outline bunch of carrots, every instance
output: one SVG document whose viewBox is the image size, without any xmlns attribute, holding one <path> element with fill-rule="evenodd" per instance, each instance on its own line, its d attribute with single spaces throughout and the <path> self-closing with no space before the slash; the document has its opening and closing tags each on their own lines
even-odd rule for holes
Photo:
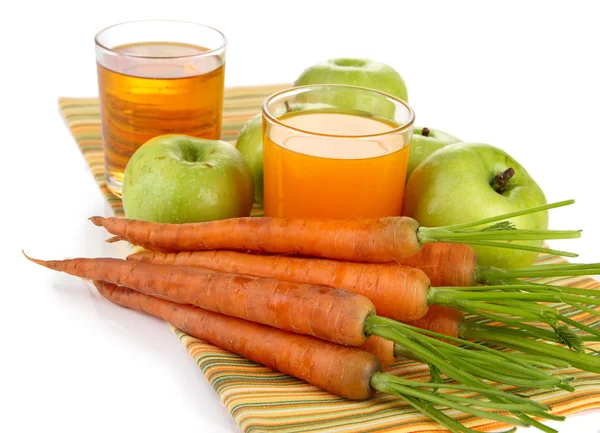
<svg viewBox="0 0 600 433">
<path fill-rule="evenodd" d="M 424 228 L 411 218 L 401 217 L 370 220 L 346 220 L 243 218 L 203 223 L 171 225 L 116 218 L 92 217 L 91 221 L 116 236 L 112 240 L 124 240 L 147 249 L 123 259 L 106 258 L 53 261 L 31 260 L 48 268 L 93 280 L 100 294 L 116 304 L 160 317 L 187 333 L 259 363 L 304 380 L 330 392 L 352 399 L 368 399 L 377 391 L 395 395 L 453 432 L 474 432 L 434 407 L 438 405 L 517 426 L 532 426 L 549 433 L 556 431 L 533 418 L 563 419 L 550 413 L 550 407 L 495 388 L 493 382 L 523 387 L 573 390 L 568 378 L 552 374 L 549 369 L 570 366 L 600 374 L 600 358 L 587 351 L 583 340 L 600 340 L 600 331 L 563 316 L 548 303 L 561 302 L 598 315 L 589 305 L 600 305 L 592 291 L 529 283 L 520 278 L 598 273 L 600 265 L 550 265 L 511 270 L 478 267 L 476 253 L 468 244 L 515 248 L 521 245 L 506 241 L 560 239 L 580 236 L 580 231 L 545 231 L 515 230 L 507 220 L 516 216 L 571 204 L 567 201 L 455 226 Z M 432 381 L 416 382 L 383 373 L 381 368 L 394 362 L 400 355 L 429 364 Z M 464 312 L 509 325 L 501 328 L 463 320 Z M 461 397 L 438 390 L 455 389 L 479 393 L 480 399 Z M 509 354 L 475 342 L 480 341 L 517 350 Z M 538 249 L 555 255 L 574 255 L 562 251 Z M 441 381 L 442 375 L 456 382 Z"/>
</svg>

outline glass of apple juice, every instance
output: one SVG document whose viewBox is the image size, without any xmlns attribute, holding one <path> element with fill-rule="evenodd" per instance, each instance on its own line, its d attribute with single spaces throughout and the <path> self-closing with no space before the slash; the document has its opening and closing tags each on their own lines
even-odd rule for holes
<svg viewBox="0 0 600 433">
<path fill-rule="evenodd" d="M 120 196 L 124 170 L 129 159 L 135 150 L 151 138 L 165 134 L 182 134 L 211 139 L 220 139 L 224 83 L 224 75 L 226 40 L 223 34 L 216 29 L 195 23 L 163 20 L 149 20 L 118 24 L 100 31 L 95 38 L 98 81 L 106 180 L 110 190 Z"/>
<path fill-rule="evenodd" d="M 414 112 L 404 101 L 387 94 L 360 87 L 329 84 L 291 88 L 271 95 L 263 103 L 264 193 L 264 210 L 266 216 L 287 217 L 322 217 L 341 218 L 397 216 L 401 214 L 410 142 L 413 130 Z"/>
</svg>

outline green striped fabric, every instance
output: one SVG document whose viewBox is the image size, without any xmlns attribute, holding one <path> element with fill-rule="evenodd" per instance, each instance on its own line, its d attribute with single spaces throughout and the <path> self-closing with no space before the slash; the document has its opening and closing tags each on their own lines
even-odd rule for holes
<svg viewBox="0 0 600 433">
<path fill-rule="evenodd" d="M 395 397 L 380 394 L 368 401 L 351 401 L 332 395 L 302 381 L 251 362 L 174 329 L 176 333 L 242 430 L 251 433 L 266 432 L 336 432 L 353 433 L 386 432 L 410 433 L 443 431 L 444 429 Z M 120 199 L 107 190 L 103 174 L 103 160 L 98 102 L 96 98 L 65 98 L 59 98 L 59 105 L 68 126 L 101 190 L 117 216 L 124 216 Z M 572 369 L 565 369 L 559 372 L 574 377 L 573 384 L 577 390 L 571 393 L 559 390 L 531 390 L 505 386 L 500 388 L 513 391 L 552 406 L 555 414 L 567 414 L 600 406 L 600 376 Z M 234 143 L 240 128 L 247 119 L 260 111 L 260 105 L 266 96 L 287 86 L 283 85 L 230 88 L 225 93 L 222 139 Z M 418 380 L 428 380 L 429 374 L 426 365 L 404 360 L 388 368 L 387 372 Z M 455 418 L 469 427 L 489 432 L 506 426 L 499 423 L 463 414 L 455 410 L 444 409 L 445 413 Z M 536 280 L 555 284 L 594 289 L 600 288 L 600 283 L 587 277 Z M 562 304 L 557 306 L 562 313 L 591 326 L 600 327 L 600 319 L 588 313 L 582 313 Z M 549 263 L 562 260 L 544 255 L 538 259 L 538 263 Z M 259 215 L 262 209 L 255 207 L 253 215 Z M 600 344 L 594 343 L 590 347 L 600 350 Z"/>
</svg>

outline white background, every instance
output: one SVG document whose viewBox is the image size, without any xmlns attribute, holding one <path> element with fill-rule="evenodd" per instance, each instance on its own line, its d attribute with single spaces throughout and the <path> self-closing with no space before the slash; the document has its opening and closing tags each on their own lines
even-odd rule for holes
<svg viewBox="0 0 600 433">
<path fill-rule="evenodd" d="M 583 239 L 551 243 L 554 247 L 579 251 L 581 261 L 599 261 L 598 188 L 600 69 L 599 65 L 600 15 L 596 2 L 508 1 L 489 2 L 463 1 L 361 1 L 232 2 L 223 0 L 165 1 L 92 1 L 65 2 L 57 1 L 13 2 L 0 11 L 0 96 L 2 151 L 0 162 L 3 192 L 0 247 L 3 282 L 0 306 L 0 431 L 59 430 L 64 432 L 129 431 L 172 431 L 236 432 L 235 424 L 177 338 L 163 322 L 111 305 L 80 281 L 36 267 L 19 255 L 22 248 L 35 257 L 52 258 L 125 254 L 124 246 L 105 246 L 106 233 L 87 222 L 88 216 L 110 212 L 59 115 L 56 101 L 59 96 L 96 96 L 96 77 L 93 38 L 97 31 L 114 23 L 137 19 L 162 18 L 192 20 L 220 28 L 229 39 L 226 78 L 227 86 L 292 81 L 306 67 L 325 58 L 344 56 L 367 57 L 394 65 L 406 81 L 418 124 L 445 130 L 467 141 L 482 141 L 504 148 L 527 168 L 552 201 L 575 198 L 577 205 L 551 212 L 551 228 L 584 228 Z M 560 432 L 596 433 L 600 427 L 600 411 L 582 416 L 574 416 L 560 426 Z"/>
</svg>

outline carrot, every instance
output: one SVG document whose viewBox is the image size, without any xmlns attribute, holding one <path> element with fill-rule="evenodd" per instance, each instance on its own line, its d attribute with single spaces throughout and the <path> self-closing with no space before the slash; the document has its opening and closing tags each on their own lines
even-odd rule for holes
<svg viewBox="0 0 600 433">
<path fill-rule="evenodd" d="M 478 363 L 462 366 L 458 370 L 454 365 L 474 356 L 472 351 L 461 350 L 460 356 L 453 352 L 455 346 L 427 337 L 423 338 L 417 329 L 373 314 L 372 305 L 366 298 L 337 289 L 288 283 L 285 289 L 277 291 L 277 280 L 218 273 L 195 268 L 130 262 L 125 260 L 103 258 L 95 259 L 75 259 L 59 261 L 45 261 L 27 258 L 39 265 L 78 276 L 125 286 L 132 289 L 183 304 L 191 304 L 214 311 L 267 324 L 294 332 L 303 332 L 346 345 L 364 344 L 367 336 L 378 336 L 394 341 L 423 361 L 436 366 L 447 375 L 461 381 L 471 381 L 478 376 L 519 386 L 556 386 L 568 389 L 573 389 L 562 380 L 535 369 L 531 365 L 515 364 L 507 360 L 498 352 L 477 354 Z M 317 288 L 316 294 L 302 288 Z M 261 293 L 260 287 L 267 288 L 267 296 Z M 322 292 L 327 294 L 324 302 L 320 302 Z M 430 349 L 440 344 L 447 345 L 450 349 L 443 346 Z M 493 373 L 499 369 L 503 370 L 500 375 Z M 355 310 L 357 303 L 361 306 L 361 310 Z M 487 367 L 481 369 L 481 363 Z M 548 308 L 542 310 L 547 314 Z"/>
<path fill-rule="evenodd" d="M 460 326 L 464 318 L 464 313 L 457 309 L 433 305 L 429 310 L 427 314 L 420 319 L 408 323 L 408 324 L 419 328 L 433 331 L 446 336 L 450 336 L 458 338 Z"/>
<path fill-rule="evenodd" d="M 352 346 L 360 346 L 368 340 L 363 328 L 367 317 L 375 313 L 374 305 L 365 297 L 338 289 L 319 285 L 290 283 L 268 278 L 259 278 L 229 273 L 220 273 L 198 268 L 150 264 L 110 258 L 90 259 L 80 259 L 53 261 L 29 260 L 51 269 L 94 280 L 100 280 L 138 290 L 150 295 L 168 299 L 183 304 L 191 304 L 207 310 L 264 324 L 297 333 L 312 335 L 335 343 Z"/>
<path fill-rule="evenodd" d="M 102 295 L 116 304 L 144 312 L 161 318 L 187 333 L 229 351 L 266 366 L 302 379 L 332 393 L 351 399 L 366 399 L 374 396 L 369 384 L 370 376 L 382 368 L 373 354 L 355 348 L 336 345 L 316 338 L 282 331 L 248 321 L 215 313 L 192 306 L 177 304 L 167 300 L 151 297 L 129 289 L 104 282 L 95 281 L 95 286 Z M 321 356 L 314 356 L 318 352 Z"/>
<path fill-rule="evenodd" d="M 339 288 L 362 295 L 372 301 L 378 314 L 400 321 L 409 322 L 422 319 L 430 307 L 436 305 L 451 307 L 515 326 L 522 326 L 520 322 L 536 320 L 553 325 L 557 320 L 568 321 L 564 316 L 558 317 L 558 312 L 538 307 L 539 312 L 525 311 L 528 306 L 519 304 L 520 300 L 550 301 L 563 301 L 576 306 L 578 302 L 590 302 L 587 298 L 575 296 L 568 298 L 556 287 L 540 288 L 518 281 L 511 285 L 491 286 L 485 289 L 503 292 L 485 294 L 480 286 L 459 288 L 451 287 L 430 287 L 430 281 L 422 270 L 390 263 L 381 264 L 348 262 L 324 259 L 247 254 L 229 251 L 198 251 L 173 253 L 147 252 L 133 254 L 128 257 L 129 261 L 199 267 L 220 272 L 244 274 L 299 283 L 320 284 Z M 589 333 L 589 329 L 574 321 L 574 325 Z M 600 338 L 600 331 L 591 330 L 593 334 Z M 534 291 L 537 293 L 520 293 L 520 290 Z M 509 313 L 513 317 L 508 317 L 495 313 Z M 489 297 L 491 302 L 480 302 Z M 510 301 L 515 305 L 502 305 Z"/>
<path fill-rule="evenodd" d="M 505 282 L 511 283 L 520 278 L 541 278 L 559 276 L 593 275 L 600 273 L 600 264 L 596 263 L 588 264 L 559 264 L 537 265 L 525 268 L 506 270 L 497 268 L 478 266 L 477 261 L 477 252 L 470 246 L 465 244 L 447 243 L 431 243 L 424 245 L 418 253 L 410 257 L 403 258 L 398 260 L 399 264 L 420 269 L 427 275 L 434 286 L 472 286 L 476 284 L 495 284 Z M 585 289 L 561 288 L 559 289 L 565 293 L 591 295 L 591 291 Z"/>
<path fill-rule="evenodd" d="M 565 419 L 544 413 L 549 407 L 506 392 L 493 389 L 490 385 L 468 386 L 445 384 L 432 384 L 412 381 L 379 372 L 380 366 L 374 355 L 359 349 L 340 346 L 308 336 L 293 334 L 258 324 L 206 311 L 192 306 L 179 304 L 150 296 L 105 282 L 95 281 L 95 285 L 100 294 L 110 301 L 118 305 L 147 313 L 163 319 L 192 336 L 201 339 L 253 361 L 306 381 L 327 391 L 351 399 L 368 399 L 377 391 L 398 396 L 454 433 L 475 433 L 433 407 L 432 403 L 439 404 L 475 415 L 518 426 L 540 425 L 550 432 L 555 431 L 529 418 L 526 413 L 558 419 Z M 477 392 L 492 401 L 482 401 L 456 396 L 448 396 L 423 389 L 428 387 L 445 388 Z M 520 419 L 478 409 L 473 406 L 505 410 L 515 413 Z"/>
<path fill-rule="evenodd" d="M 420 309 L 415 305 L 415 310 L 428 309 L 427 314 L 418 313 L 413 315 L 413 321 L 405 315 L 398 314 L 404 311 L 405 298 L 400 292 L 401 288 L 408 288 L 412 291 L 428 289 L 429 283 L 421 270 L 394 264 L 371 264 L 299 258 L 287 256 L 262 256 L 226 251 L 209 251 L 166 253 L 146 251 L 128 255 L 127 260 L 183 266 L 200 267 L 217 271 L 273 278 L 300 283 L 324 284 L 334 287 L 339 287 L 362 295 L 370 299 L 380 315 L 401 321 L 407 321 L 410 325 L 458 338 L 458 330 L 464 314 L 460 310 L 432 305 L 422 305 Z M 377 337 L 371 337 L 361 348 L 375 354 L 384 368 L 394 363 L 396 359 L 393 342 Z M 474 257 L 476 262 L 476 255 L 468 255 L 469 251 L 475 252 L 470 246 L 459 244 L 427 244 L 417 256 L 432 257 L 427 247 L 448 246 L 457 247 L 465 252 L 465 257 Z M 467 266 L 462 266 L 455 272 L 442 272 L 442 275 L 458 275 Z M 456 260 L 462 263 L 471 264 L 469 260 Z M 412 264 L 419 264 L 418 260 L 413 260 Z"/>
<path fill-rule="evenodd" d="M 273 278 L 280 280 L 301 283 L 320 284 L 343 289 L 366 297 L 372 301 L 378 314 L 400 321 L 416 320 L 424 316 L 428 309 L 427 292 L 431 282 L 421 270 L 394 264 L 378 264 L 283 256 L 270 256 L 247 254 L 229 251 L 201 251 L 197 252 L 163 253 L 147 251 L 130 255 L 127 260 L 160 264 L 168 264 L 180 266 L 190 266 L 222 272 Z"/>
<path fill-rule="evenodd" d="M 465 230 L 468 228 L 573 203 L 573 201 L 566 201 L 458 225 L 433 228 L 420 227 L 414 219 L 406 217 L 393 217 L 374 219 L 315 219 L 293 218 L 240 218 L 198 223 L 176 224 L 163 224 L 119 218 L 105 218 L 97 216 L 90 218 L 95 225 L 102 226 L 115 236 L 148 249 L 165 252 L 178 251 L 217 250 L 221 249 L 301 255 L 364 262 L 389 262 L 416 254 L 425 242 L 455 242 L 539 251 L 543 248 L 496 241 L 513 240 L 540 240 L 573 238 L 580 237 L 580 231 L 518 230 L 506 223 L 474 230 Z M 557 254 L 574 256 L 570 253 L 553 251 Z"/>
<path fill-rule="evenodd" d="M 119 218 L 104 218 L 95 216 L 90 219 L 94 224 L 105 227 L 109 232 L 137 245 L 153 250 L 162 251 L 184 251 L 228 249 L 336 258 L 346 260 L 384 262 L 414 254 L 420 249 L 420 243 L 416 236 L 418 225 L 415 220 L 407 218 L 365 219 L 340 220 L 264 218 L 241 218 L 190 224 L 157 224 L 144 221 Z M 397 243 L 389 242 L 389 239 L 397 239 Z"/>
<path fill-rule="evenodd" d="M 444 243 L 430 243 L 424 245 L 420 251 L 414 255 L 409 257 L 398 259 L 399 264 L 420 269 L 425 272 L 430 280 L 432 285 L 439 286 L 471 286 L 477 283 L 475 275 L 477 268 L 477 253 L 471 246 L 466 244 Z"/>
<path fill-rule="evenodd" d="M 378 359 L 383 369 L 386 368 L 397 361 L 394 342 L 377 336 L 372 336 L 359 348 L 371 353 Z"/>
</svg>

